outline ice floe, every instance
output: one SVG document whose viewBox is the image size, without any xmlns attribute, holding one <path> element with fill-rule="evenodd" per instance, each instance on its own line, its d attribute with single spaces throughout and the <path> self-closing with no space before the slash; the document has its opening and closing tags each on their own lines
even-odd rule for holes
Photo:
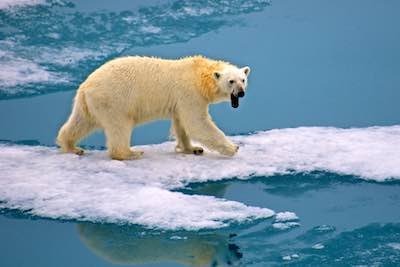
<svg viewBox="0 0 400 267">
<path fill-rule="evenodd" d="M 59 153 L 55 147 L 31 146 L 7 144 L 0 145 L 0 200 L 3 208 L 24 210 L 43 217 L 139 224 L 151 227 L 170 229 L 193 229 L 222 227 L 231 222 L 241 222 L 257 218 L 273 217 L 274 211 L 264 208 L 250 207 L 238 202 L 215 198 L 211 196 L 189 195 L 168 190 L 182 188 L 190 183 L 197 182 L 215 181 L 231 178 L 248 179 L 255 176 L 267 176 L 299 172 L 324 171 L 356 176 L 360 178 L 381 182 L 400 178 L 400 126 L 379 127 L 344 129 L 320 127 L 308 127 L 265 131 L 252 134 L 232 137 L 233 141 L 241 145 L 239 152 L 234 158 L 228 158 L 209 152 L 202 156 L 175 154 L 173 142 L 138 147 L 145 151 L 143 159 L 132 161 L 114 161 L 109 159 L 105 151 L 91 150 L 81 157 L 75 155 Z M 291 211 L 277 214 L 273 227 L 295 226 L 296 222 L 286 222 L 298 219 Z"/>
</svg>

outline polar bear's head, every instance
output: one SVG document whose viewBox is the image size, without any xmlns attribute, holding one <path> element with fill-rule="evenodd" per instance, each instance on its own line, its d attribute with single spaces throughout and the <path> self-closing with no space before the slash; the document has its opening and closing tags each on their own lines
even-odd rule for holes
<svg viewBox="0 0 400 267">
<path fill-rule="evenodd" d="M 250 67 L 246 66 L 247 67 L 239 68 L 233 65 L 229 65 L 224 67 L 221 71 L 214 71 L 213 75 L 218 87 L 222 93 L 222 100 L 231 100 L 232 107 L 237 108 L 239 105 L 239 98 L 244 96 L 246 91 L 247 85 L 247 79 L 250 72 Z"/>
</svg>

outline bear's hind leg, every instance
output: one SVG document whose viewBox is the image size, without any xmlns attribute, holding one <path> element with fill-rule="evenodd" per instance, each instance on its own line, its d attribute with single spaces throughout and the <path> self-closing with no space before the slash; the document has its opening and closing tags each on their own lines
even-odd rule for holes
<svg viewBox="0 0 400 267">
<path fill-rule="evenodd" d="M 94 123 L 91 122 L 79 114 L 75 112 L 71 114 L 71 115 L 67 122 L 62 126 L 58 134 L 57 139 L 57 143 L 61 148 L 62 151 L 68 153 L 74 153 L 78 155 L 83 155 L 85 151 L 81 148 L 76 146 L 77 142 L 89 134 L 95 127 Z"/>
<path fill-rule="evenodd" d="M 123 160 L 138 159 L 143 155 L 143 151 L 132 151 L 130 148 L 130 141 L 133 127 L 129 123 L 122 125 L 118 125 L 108 126 L 105 128 L 105 132 L 107 140 L 107 146 L 109 155 L 112 159 L 119 160 Z"/>
<path fill-rule="evenodd" d="M 176 152 L 181 153 L 200 155 L 203 154 L 204 150 L 202 147 L 192 146 L 189 138 L 187 134 L 181 124 L 178 117 L 174 116 L 172 123 L 172 131 L 173 133 L 176 137 L 177 141 Z"/>
</svg>

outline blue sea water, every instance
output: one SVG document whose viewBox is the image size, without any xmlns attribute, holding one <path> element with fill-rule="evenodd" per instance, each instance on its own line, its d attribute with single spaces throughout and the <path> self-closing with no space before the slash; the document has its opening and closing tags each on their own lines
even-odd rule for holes
<svg viewBox="0 0 400 267">
<path fill-rule="evenodd" d="M 319 0 L 149 1 L 142 3 L 128 0 L 102 1 L 0 0 L 0 161 L 0 266 L 271 266 L 400 266 L 400 112 L 400 27 L 400 1 L 343 0 L 335 1 Z M 169 122 L 158 122 L 143 126 L 134 131 L 134 145 L 144 145 L 145 156 L 141 161 L 117 162 L 108 160 L 104 150 L 104 135 L 98 132 L 82 142 L 89 152 L 84 158 L 58 153 L 53 143 L 58 129 L 67 118 L 77 85 L 95 68 L 112 57 L 135 54 L 174 58 L 195 54 L 227 60 L 241 66 L 248 65 L 252 68 L 248 91 L 238 110 L 233 110 L 228 103 L 212 106 L 211 112 L 216 123 L 242 147 L 234 159 L 225 159 L 210 153 L 202 157 L 173 154 L 173 143 L 167 142 Z"/>
</svg>

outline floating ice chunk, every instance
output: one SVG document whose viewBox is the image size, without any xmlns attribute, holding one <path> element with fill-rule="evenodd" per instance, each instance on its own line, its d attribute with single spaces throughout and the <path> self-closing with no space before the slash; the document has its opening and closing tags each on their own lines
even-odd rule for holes
<svg viewBox="0 0 400 267">
<path fill-rule="evenodd" d="M 336 230 L 337 229 L 333 226 L 329 225 L 321 225 L 319 226 L 318 226 L 314 228 L 313 227 L 313 231 L 318 232 L 316 233 L 321 233 L 332 232 Z"/>
<path fill-rule="evenodd" d="M 300 224 L 296 222 L 289 222 L 283 223 L 279 222 L 281 223 L 274 223 L 273 222 L 272 227 L 279 230 L 285 230 L 295 227 L 300 226 Z"/>
<path fill-rule="evenodd" d="M 160 33 L 162 30 L 161 28 L 151 25 L 147 25 L 149 26 L 143 26 L 140 28 L 142 32 L 156 34 L 156 33 Z"/>
<path fill-rule="evenodd" d="M 298 218 L 296 214 L 295 213 L 286 211 L 287 212 L 280 212 L 276 214 L 275 219 L 276 222 L 283 222 L 297 220 Z"/>
<path fill-rule="evenodd" d="M 253 219 L 270 217 L 275 213 L 268 209 L 247 206 L 240 203 L 208 196 L 187 195 L 177 192 L 173 192 L 159 188 L 145 186 L 129 185 L 121 181 L 106 182 L 101 180 L 76 184 L 75 181 L 68 180 L 64 182 L 56 179 L 53 184 L 48 180 L 38 179 L 32 178 L 19 180 L 20 186 L 16 184 L 10 188 L 14 190 L 7 192 L 2 188 L 0 194 L 4 200 L 3 207 L 25 211 L 35 215 L 51 218 L 72 219 L 84 221 L 139 224 L 152 228 L 167 229 L 179 229 L 196 230 L 204 228 L 217 228 L 226 226 L 231 222 L 243 222 Z"/>
<path fill-rule="evenodd" d="M 180 237 L 182 236 L 173 235 L 175 236 L 171 236 L 170 239 L 173 240 L 185 240 L 188 238 L 186 236 Z"/>
<path fill-rule="evenodd" d="M 0 200 L 3 208 L 16 209 L 28 211 L 32 214 L 50 218 L 73 219 L 85 221 L 138 224 L 153 228 L 197 230 L 203 228 L 215 228 L 227 226 L 231 222 L 244 222 L 251 219 L 266 218 L 274 215 L 273 211 L 265 208 L 249 207 L 241 203 L 217 198 L 210 196 L 186 195 L 182 193 L 169 191 L 161 187 L 177 187 L 177 183 L 168 184 L 166 180 L 160 181 L 143 179 L 143 176 L 136 176 L 140 168 L 135 171 L 133 165 L 129 166 L 130 174 L 126 166 L 136 162 L 123 162 L 109 160 L 104 152 L 97 152 L 85 158 L 72 155 L 60 154 L 53 149 L 44 147 L 12 146 L 0 145 L 0 168 L 4 179 L 0 179 Z"/>
<path fill-rule="evenodd" d="M 311 247 L 314 249 L 315 249 L 319 250 L 324 248 L 325 246 L 323 244 L 319 243 L 316 244 Z"/>
<path fill-rule="evenodd" d="M 291 256 L 289 255 L 285 255 L 287 256 L 283 256 L 282 259 L 286 261 L 290 261 L 291 260 Z"/>
<path fill-rule="evenodd" d="M 293 259 L 298 259 L 299 257 L 299 255 L 297 254 L 293 254 L 291 255 L 287 255 L 282 257 L 283 260 L 288 261 L 292 260 Z"/>
<path fill-rule="evenodd" d="M 193 16 L 200 16 L 209 15 L 216 11 L 212 10 L 214 9 L 208 7 L 204 8 L 185 7 L 183 9 L 188 15 Z"/>
<path fill-rule="evenodd" d="M 387 245 L 392 248 L 396 250 L 400 250 L 400 243 L 388 243 Z"/>
</svg>

